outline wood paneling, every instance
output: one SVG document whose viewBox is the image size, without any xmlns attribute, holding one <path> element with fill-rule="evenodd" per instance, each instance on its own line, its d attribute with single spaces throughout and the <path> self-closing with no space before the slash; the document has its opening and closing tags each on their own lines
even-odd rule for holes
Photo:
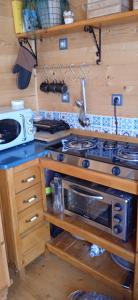
<svg viewBox="0 0 138 300">
<path fill-rule="evenodd" d="M 50 64 L 68 64 L 91 63 L 92 65 L 86 70 L 87 84 L 87 92 L 88 112 L 93 114 L 104 115 L 113 115 L 113 108 L 111 105 L 111 95 L 114 93 L 119 93 L 123 94 L 123 107 L 118 107 L 118 115 L 124 117 L 138 117 L 138 109 L 136 109 L 137 104 L 138 92 L 138 42 L 137 23 L 130 23 L 128 24 L 116 25 L 105 28 L 102 29 L 102 61 L 100 66 L 95 65 L 96 55 L 95 57 L 96 48 L 92 36 L 88 33 L 80 32 L 62 35 L 45 39 L 41 42 L 38 41 L 39 65 Z M 76 70 L 76 81 L 70 73 L 66 74 L 65 80 L 69 88 L 70 96 L 71 99 L 69 104 L 62 103 L 60 95 L 48 94 L 44 93 L 39 90 L 40 83 L 45 79 L 49 78 L 51 80 L 54 78 L 60 79 L 64 78 L 64 73 L 59 70 L 53 77 L 51 72 L 44 72 L 38 69 L 38 89 L 39 107 L 41 110 L 73 112 L 78 112 L 78 110 L 75 106 L 75 100 L 81 97 L 80 82 L 78 78 L 80 75 L 78 70 Z M 68 37 L 68 50 L 60 51 L 58 48 L 59 38 Z"/>
<path fill-rule="evenodd" d="M 108 282 L 114 289 L 117 289 L 119 294 L 124 294 L 124 299 L 132 299 L 130 298 L 132 291 L 129 289 L 124 289 L 122 286 L 125 280 L 127 275 L 127 271 L 121 270 L 119 266 L 115 265 L 109 253 L 106 252 L 100 256 L 96 258 L 96 257 L 92 259 L 90 256 L 90 244 L 84 241 L 81 241 L 75 238 L 66 231 L 59 236 L 52 240 L 53 241 L 48 242 L 47 246 L 49 251 L 75 266 L 81 270 L 90 274 L 92 277 L 100 279 L 100 281 Z"/>
<path fill-rule="evenodd" d="M 12 74 L 12 68 L 15 62 L 17 56 L 18 50 L 18 44 L 17 39 L 15 35 L 14 25 L 13 22 L 11 0 L 0 0 L 0 106 L 6 106 L 10 105 L 11 100 L 16 99 L 24 99 L 26 107 L 30 107 L 34 109 L 35 111 L 35 92 L 34 77 L 32 76 L 31 82 L 28 88 L 24 90 L 19 90 L 16 85 L 16 75 Z"/>
</svg>

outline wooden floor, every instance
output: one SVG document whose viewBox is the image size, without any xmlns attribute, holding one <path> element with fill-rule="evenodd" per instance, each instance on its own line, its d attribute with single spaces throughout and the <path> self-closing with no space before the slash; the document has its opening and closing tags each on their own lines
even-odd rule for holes
<svg viewBox="0 0 138 300">
<path fill-rule="evenodd" d="M 90 276 L 84 273 L 73 267 L 69 264 L 61 260 L 57 257 L 49 253 L 48 252 L 46 256 L 42 256 L 37 259 L 31 264 L 26 268 L 26 276 L 24 281 L 20 280 L 17 275 L 14 279 L 14 283 L 9 289 L 8 300 L 64 300 L 68 299 L 68 295 L 75 290 L 96 291 L 104 293 L 109 296 L 110 295 L 115 296 L 114 299 L 117 300 L 124 300 L 126 299 L 118 296 L 113 289 L 106 287 L 105 284 L 100 284 L 96 281 Z"/>
</svg>

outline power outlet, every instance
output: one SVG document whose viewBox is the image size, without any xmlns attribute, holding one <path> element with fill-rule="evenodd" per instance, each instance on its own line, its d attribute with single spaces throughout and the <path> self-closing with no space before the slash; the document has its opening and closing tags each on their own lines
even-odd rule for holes
<svg viewBox="0 0 138 300">
<path fill-rule="evenodd" d="M 121 94 L 112 94 L 112 105 L 115 106 L 115 105 L 118 106 L 122 106 L 123 104 L 123 95 Z"/>
</svg>

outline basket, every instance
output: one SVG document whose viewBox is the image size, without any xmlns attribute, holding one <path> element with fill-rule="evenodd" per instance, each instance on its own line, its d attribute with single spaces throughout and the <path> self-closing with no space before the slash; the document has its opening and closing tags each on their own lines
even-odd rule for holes
<svg viewBox="0 0 138 300">
<path fill-rule="evenodd" d="M 37 12 L 40 23 L 42 28 L 47 28 L 58 25 L 62 23 L 62 19 L 61 6 L 60 0 L 39 0 L 41 1 L 37 1 Z"/>
</svg>

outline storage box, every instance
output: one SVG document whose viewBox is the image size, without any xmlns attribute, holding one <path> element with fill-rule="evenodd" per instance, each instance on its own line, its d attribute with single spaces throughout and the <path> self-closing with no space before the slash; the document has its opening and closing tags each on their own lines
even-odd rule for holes
<svg viewBox="0 0 138 300">
<path fill-rule="evenodd" d="M 86 10 L 87 6 L 87 0 L 69 0 L 69 2 L 70 10 L 74 13 L 75 19 L 75 21 L 84 20 L 87 18 L 87 8 Z"/>
<path fill-rule="evenodd" d="M 138 9 L 138 0 L 133 0 L 133 9 Z"/>
<path fill-rule="evenodd" d="M 123 12 L 124 11 L 128 11 L 130 8 L 130 0 L 95 0 L 87 0 L 87 19 L 99 16 L 107 15 L 115 13 Z"/>
</svg>

